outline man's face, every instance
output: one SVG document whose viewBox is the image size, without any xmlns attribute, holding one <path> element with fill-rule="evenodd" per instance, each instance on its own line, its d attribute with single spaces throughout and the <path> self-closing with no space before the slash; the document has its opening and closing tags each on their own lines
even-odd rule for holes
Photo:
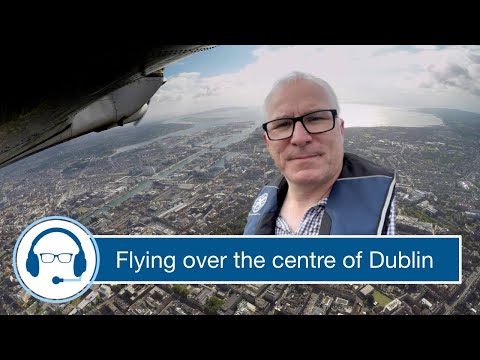
<svg viewBox="0 0 480 360">
<path fill-rule="evenodd" d="M 342 119 L 337 119 L 333 130 L 318 134 L 309 134 L 300 122 L 296 122 L 292 138 L 276 141 L 269 140 L 265 133 L 263 137 L 269 151 L 277 166 L 287 180 L 289 184 L 302 186 L 323 185 L 335 179 L 339 175 L 343 161 L 344 125 Z M 267 105 L 267 121 L 283 118 L 297 117 L 318 110 L 335 108 L 326 91 L 319 86 L 309 81 L 299 80 L 282 87 L 274 93 Z"/>
</svg>

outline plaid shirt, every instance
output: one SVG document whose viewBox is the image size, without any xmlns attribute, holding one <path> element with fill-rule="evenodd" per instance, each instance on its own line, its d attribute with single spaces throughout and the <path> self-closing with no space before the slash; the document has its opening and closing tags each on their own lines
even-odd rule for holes
<svg viewBox="0 0 480 360">
<path fill-rule="evenodd" d="M 279 215 L 276 220 L 276 224 L 275 235 L 318 235 L 326 204 L 329 198 L 327 197 L 311 207 L 306 213 L 302 219 L 297 229 L 297 231 L 293 232 L 285 220 Z M 388 228 L 386 235 L 395 235 L 396 204 L 395 196 L 391 205 Z"/>
</svg>

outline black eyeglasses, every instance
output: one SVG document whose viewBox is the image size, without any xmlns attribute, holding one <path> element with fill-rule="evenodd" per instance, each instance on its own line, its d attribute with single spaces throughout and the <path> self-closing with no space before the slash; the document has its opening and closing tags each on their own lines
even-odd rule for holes
<svg viewBox="0 0 480 360">
<path fill-rule="evenodd" d="M 326 109 L 324 110 L 319 110 L 294 118 L 286 118 L 273 120 L 262 124 L 262 126 L 267 135 L 270 140 L 282 140 L 291 137 L 293 134 L 296 122 L 301 122 L 306 131 L 311 134 L 316 134 L 331 131 L 335 126 L 335 119 L 337 115 L 337 109 Z"/>
</svg>

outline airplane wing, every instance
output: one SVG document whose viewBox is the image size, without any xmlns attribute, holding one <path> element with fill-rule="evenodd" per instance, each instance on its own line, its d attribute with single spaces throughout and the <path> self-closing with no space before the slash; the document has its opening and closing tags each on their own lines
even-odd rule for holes
<svg viewBox="0 0 480 360">
<path fill-rule="evenodd" d="M 164 83 L 163 70 L 166 66 L 196 52 L 207 50 L 215 46 L 207 45 L 134 46 L 125 46 L 120 49 L 107 46 L 93 49 L 78 46 L 59 49 L 53 48 L 45 49 L 45 55 L 30 62 L 32 54 L 25 52 L 16 52 L 11 64 L 5 68 L 2 78 L 7 90 L 6 101 L 2 104 L 0 122 L 0 168 L 54 145 L 94 131 L 101 131 L 117 126 L 139 121 L 146 113 L 150 99 Z"/>
</svg>

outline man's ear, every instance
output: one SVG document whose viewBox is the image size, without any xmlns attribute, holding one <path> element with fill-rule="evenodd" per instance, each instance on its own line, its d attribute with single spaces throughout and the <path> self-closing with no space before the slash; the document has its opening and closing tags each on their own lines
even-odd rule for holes
<svg viewBox="0 0 480 360">
<path fill-rule="evenodd" d="M 268 146 L 268 138 L 266 133 L 264 132 L 262 137 L 265 144 Z"/>
<path fill-rule="evenodd" d="M 339 118 L 340 124 L 339 123 L 340 129 L 342 136 L 344 135 L 344 120 L 341 118 Z"/>
</svg>

